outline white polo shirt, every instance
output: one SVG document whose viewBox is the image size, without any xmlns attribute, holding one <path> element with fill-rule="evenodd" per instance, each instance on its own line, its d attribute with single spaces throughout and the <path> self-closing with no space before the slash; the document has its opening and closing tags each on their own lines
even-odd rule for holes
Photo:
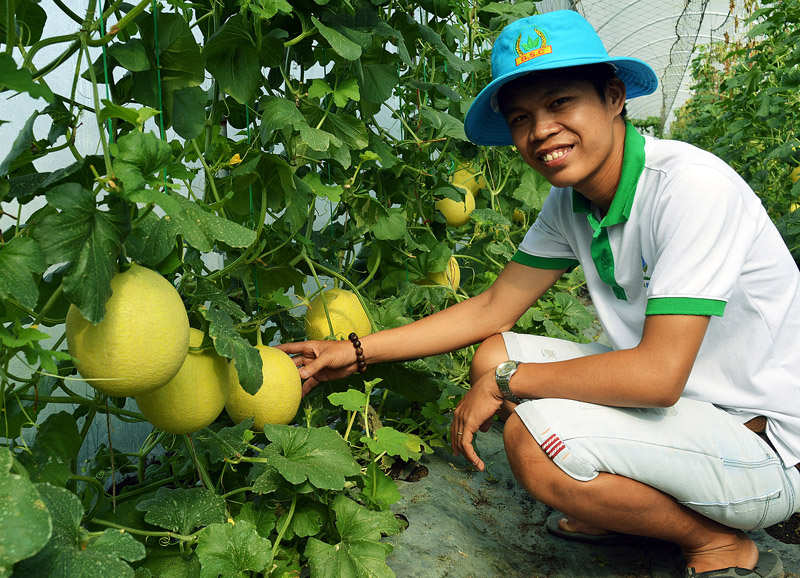
<svg viewBox="0 0 800 578">
<path fill-rule="evenodd" d="M 685 143 L 643 137 L 628 123 L 621 182 L 607 215 L 601 219 L 597 208 L 572 188 L 553 188 L 537 218 L 512 260 L 534 267 L 556 269 L 581 264 L 601 324 L 614 350 L 632 348 L 640 343 L 645 315 L 662 314 L 711 315 L 710 323 L 683 395 L 715 404 L 745 421 L 760 414 L 768 418 L 767 434 L 787 467 L 800 462 L 800 273 L 783 240 L 753 191 L 736 172 L 716 156 Z"/>
</svg>

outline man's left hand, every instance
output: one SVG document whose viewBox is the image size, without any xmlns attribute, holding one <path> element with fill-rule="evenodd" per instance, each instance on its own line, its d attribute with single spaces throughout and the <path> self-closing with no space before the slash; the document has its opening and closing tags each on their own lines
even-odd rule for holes
<svg viewBox="0 0 800 578">
<path fill-rule="evenodd" d="M 478 470 L 483 471 L 485 467 L 484 463 L 478 456 L 473 446 L 474 435 L 479 431 L 486 432 L 490 428 L 493 417 L 503 405 L 505 400 L 500 391 L 495 380 L 494 369 L 484 375 L 475 382 L 456 408 L 451 426 L 451 444 L 455 456 L 464 455 Z"/>
</svg>

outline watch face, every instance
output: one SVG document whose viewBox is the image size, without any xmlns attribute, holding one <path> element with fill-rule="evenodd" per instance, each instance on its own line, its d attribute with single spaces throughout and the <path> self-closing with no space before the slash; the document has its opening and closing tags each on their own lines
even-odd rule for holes
<svg viewBox="0 0 800 578">
<path fill-rule="evenodd" d="M 514 369 L 518 364 L 512 360 L 508 360 L 503 362 L 497 367 L 496 374 L 501 375 L 506 374 Z"/>
</svg>

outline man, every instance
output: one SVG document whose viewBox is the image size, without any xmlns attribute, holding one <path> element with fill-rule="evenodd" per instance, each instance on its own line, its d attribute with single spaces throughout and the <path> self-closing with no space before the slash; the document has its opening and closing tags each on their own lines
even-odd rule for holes
<svg viewBox="0 0 800 578">
<path fill-rule="evenodd" d="M 610 543 L 634 534 L 668 540 L 681 546 L 689 576 L 778 578 L 784 575 L 779 556 L 760 551 L 742 530 L 761 528 L 784 520 L 800 509 L 800 355 L 800 274 L 781 239 L 750 187 L 718 158 L 685 144 L 642 137 L 624 119 L 625 99 L 654 92 L 658 80 L 649 65 L 632 58 L 610 58 L 590 24 L 574 11 L 560 11 L 521 19 L 507 26 L 493 46 L 493 80 L 477 97 L 464 120 L 468 138 L 481 145 L 515 145 L 523 159 L 554 185 L 542 210 L 513 259 L 486 292 L 409 325 L 365 336 L 360 343 L 365 363 L 422 357 L 480 342 L 471 370 L 472 387 L 455 410 L 451 432 L 452 450 L 484 469 L 471 443 L 477 431 L 485 431 L 496 412 L 507 417 L 504 438 L 509 461 L 518 480 L 533 497 L 564 513 L 548 521 L 548 530 L 564 538 Z M 613 349 L 509 333 L 515 322 L 568 268 L 581 264 L 590 293 Z M 306 392 L 317 383 L 356 371 L 354 348 L 347 342 L 307 342 L 280 346 L 296 357 Z"/>
</svg>

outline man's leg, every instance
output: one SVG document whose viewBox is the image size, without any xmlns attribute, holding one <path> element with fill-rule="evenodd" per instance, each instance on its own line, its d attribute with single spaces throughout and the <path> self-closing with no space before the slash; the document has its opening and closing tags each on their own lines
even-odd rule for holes
<svg viewBox="0 0 800 578">
<path fill-rule="evenodd" d="M 509 462 L 516 479 L 536 499 L 564 513 L 577 524 L 581 531 L 603 528 L 607 530 L 656 538 L 679 544 L 689 567 L 694 567 L 698 572 L 736 566 L 753 569 L 758 559 L 758 550 L 754 543 L 742 532 L 717 523 L 681 505 L 672 497 L 651 487 L 627 478 L 602 472 L 591 481 L 578 481 L 568 475 L 555 465 L 535 441 L 519 417 L 513 414 L 505 423 L 504 440 Z"/>
<path fill-rule="evenodd" d="M 561 526 L 563 530 L 590 533 L 602 533 L 613 531 L 662 539 L 680 545 L 688 567 L 694 567 L 698 572 L 734 566 L 753 569 L 758 559 L 758 550 L 754 543 L 742 532 L 717 523 L 681 505 L 672 497 L 649 486 L 625 477 L 602 473 L 590 481 L 579 481 L 569 476 L 553 463 L 536 442 L 519 417 L 513 413 L 514 404 L 506 403 L 499 416 L 507 420 L 504 432 L 504 440 L 509 461 L 515 476 L 522 486 L 535 498 L 569 516 L 569 521 Z M 483 342 L 474 355 L 470 378 L 472 382 L 509 358 L 502 336 L 496 335 Z"/>
</svg>

